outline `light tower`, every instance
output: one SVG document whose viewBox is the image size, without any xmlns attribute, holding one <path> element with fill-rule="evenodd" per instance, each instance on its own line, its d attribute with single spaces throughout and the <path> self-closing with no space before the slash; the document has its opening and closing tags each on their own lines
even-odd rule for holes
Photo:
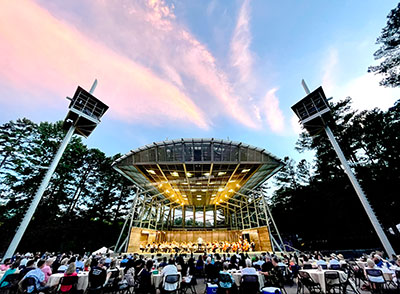
<svg viewBox="0 0 400 294">
<path fill-rule="evenodd" d="M 336 153 L 360 200 L 383 246 L 388 256 L 390 257 L 395 253 L 391 245 L 367 199 L 364 193 L 348 163 L 340 147 L 329 126 L 329 122 L 333 122 L 330 106 L 321 86 L 311 93 L 303 79 L 302 84 L 307 96 L 291 107 L 305 128 L 313 137 L 324 129 Z"/>
<path fill-rule="evenodd" d="M 76 134 L 88 137 L 100 122 L 101 118 L 108 109 L 109 107 L 92 95 L 97 85 L 97 80 L 95 80 L 89 92 L 78 86 L 73 98 L 66 98 L 72 101 L 69 106 L 69 111 L 64 121 L 63 128 L 68 130 L 41 183 L 36 193 L 9 246 L 2 260 L 12 257 L 43 195 L 58 164 L 65 150 L 73 135 Z"/>
</svg>

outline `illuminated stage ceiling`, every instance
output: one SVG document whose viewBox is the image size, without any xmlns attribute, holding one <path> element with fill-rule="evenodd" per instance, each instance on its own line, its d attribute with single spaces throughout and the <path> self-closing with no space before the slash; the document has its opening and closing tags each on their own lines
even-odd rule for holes
<svg viewBox="0 0 400 294">
<path fill-rule="evenodd" d="M 246 194 L 249 189 L 253 189 L 261 184 L 280 169 L 284 165 L 279 159 L 265 150 L 242 143 L 215 139 L 181 139 L 154 143 L 131 151 L 114 162 L 112 167 L 144 189 L 154 194 L 162 193 L 166 199 L 175 204 L 193 206 L 206 206 L 218 204 L 227 201 L 237 193 Z"/>
</svg>

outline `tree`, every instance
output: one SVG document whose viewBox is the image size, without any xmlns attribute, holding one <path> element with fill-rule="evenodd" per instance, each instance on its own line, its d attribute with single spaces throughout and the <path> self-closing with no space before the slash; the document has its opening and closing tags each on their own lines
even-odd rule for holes
<svg viewBox="0 0 400 294">
<path fill-rule="evenodd" d="M 369 72 L 373 72 L 383 74 L 384 78 L 379 84 L 386 87 L 398 87 L 400 84 L 400 2 L 395 9 L 391 10 L 387 17 L 387 25 L 382 29 L 382 33 L 377 39 L 376 43 L 382 45 L 374 54 L 374 58 L 377 60 L 384 59 L 378 66 L 370 66 L 368 69 Z"/>
</svg>

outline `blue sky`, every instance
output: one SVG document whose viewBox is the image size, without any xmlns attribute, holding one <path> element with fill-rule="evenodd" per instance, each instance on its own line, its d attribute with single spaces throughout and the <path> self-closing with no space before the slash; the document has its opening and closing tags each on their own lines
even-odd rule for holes
<svg viewBox="0 0 400 294">
<path fill-rule="evenodd" d="M 289 107 L 305 95 L 300 83 L 303 77 L 312 90 L 322 84 L 328 97 L 333 96 L 335 101 L 351 95 L 356 109 L 387 108 L 400 98 L 400 89 L 388 89 L 378 86 L 379 77 L 367 73 L 368 66 L 374 64 L 373 53 L 378 48 L 375 42 L 386 22 L 386 17 L 397 1 L 213 1 L 165 1 L 159 0 L 137 1 L 39 1 L 22 0 L 18 1 L 1 1 L 0 9 L 0 123 L 26 117 L 38 122 L 63 120 L 67 111 L 68 102 L 64 97 L 73 95 L 77 85 L 89 89 L 95 77 L 100 82 L 94 94 L 111 107 L 94 133 L 84 142 L 91 147 L 96 147 L 111 155 L 128 151 L 149 143 L 170 139 L 193 137 L 218 138 L 239 141 L 264 148 L 279 157 L 290 156 L 298 160 L 303 156 L 294 150 L 300 128 Z"/>
</svg>

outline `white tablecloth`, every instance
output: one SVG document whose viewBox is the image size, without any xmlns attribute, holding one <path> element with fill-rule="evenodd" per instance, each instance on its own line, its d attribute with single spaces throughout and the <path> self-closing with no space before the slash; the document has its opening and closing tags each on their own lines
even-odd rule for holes
<svg viewBox="0 0 400 294">
<path fill-rule="evenodd" d="M 311 278 L 316 282 L 319 283 L 323 292 L 326 293 L 326 286 L 324 274 L 327 271 L 334 271 L 339 273 L 340 281 L 341 282 L 345 282 L 347 278 L 347 274 L 345 272 L 337 270 L 324 270 L 312 269 L 309 269 L 305 270 L 301 270 L 302 272 L 306 272 L 310 274 Z"/>
<path fill-rule="evenodd" d="M 236 273 L 231 273 L 234 279 L 235 283 L 239 288 L 242 276 L 241 272 L 234 272 Z M 257 274 L 260 287 L 260 290 L 264 287 L 265 281 L 264 275 L 260 274 Z"/>
<path fill-rule="evenodd" d="M 86 290 L 88 286 L 89 278 L 88 272 L 80 272 L 79 274 L 78 272 L 78 277 L 77 290 Z M 63 273 L 58 273 L 51 275 L 48 280 L 47 285 L 51 287 L 56 286 L 59 284 L 60 280 L 64 275 Z"/>
</svg>

